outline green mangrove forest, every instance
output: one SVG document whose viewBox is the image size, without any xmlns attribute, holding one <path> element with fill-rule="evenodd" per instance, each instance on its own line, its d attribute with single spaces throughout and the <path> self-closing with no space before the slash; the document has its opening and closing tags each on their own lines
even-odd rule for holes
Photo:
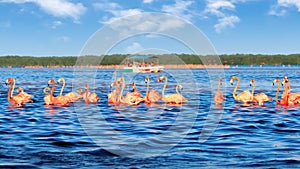
<svg viewBox="0 0 300 169">
<path fill-rule="evenodd" d="M 118 54 L 113 55 L 95 56 L 83 56 L 79 57 L 75 56 L 52 56 L 46 57 L 24 56 L 0 56 L 0 67 L 11 66 L 63 66 L 86 65 L 118 65 L 126 62 L 126 58 L 130 57 L 130 55 Z M 232 55 L 219 55 L 220 58 L 223 65 L 289 65 L 300 65 L 300 54 L 280 55 L 271 55 L 249 54 L 236 54 Z M 205 56 L 206 64 L 215 64 L 220 62 L 209 58 L 211 58 L 209 55 L 200 57 L 196 55 L 186 54 L 166 54 L 162 55 L 156 55 L 159 62 L 159 64 L 203 64 L 200 58 Z M 176 57 L 181 59 L 174 59 L 174 56 L 178 56 Z"/>
</svg>

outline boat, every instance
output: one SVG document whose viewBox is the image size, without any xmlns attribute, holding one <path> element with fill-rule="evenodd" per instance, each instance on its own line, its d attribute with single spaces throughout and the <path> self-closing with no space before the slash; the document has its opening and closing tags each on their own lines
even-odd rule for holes
<svg viewBox="0 0 300 169">
<path fill-rule="evenodd" d="M 141 73 L 154 73 L 163 71 L 164 67 L 159 65 L 158 60 L 159 60 L 157 56 L 138 55 L 137 56 L 133 56 L 128 58 L 125 60 L 125 64 L 122 70 L 122 72 L 126 72 Z"/>
</svg>

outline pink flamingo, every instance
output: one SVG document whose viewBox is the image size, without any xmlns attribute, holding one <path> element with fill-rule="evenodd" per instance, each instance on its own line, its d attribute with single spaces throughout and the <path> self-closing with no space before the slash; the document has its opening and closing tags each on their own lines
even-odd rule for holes
<svg viewBox="0 0 300 169">
<path fill-rule="evenodd" d="M 224 100 L 224 98 L 223 94 L 220 90 L 220 86 L 222 85 L 222 78 L 219 79 L 218 89 L 216 93 L 215 94 L 214 99 L 214 103 L 217 104 L 222 104 Z"/>
<path fill-rule="evenodd" d="M 83 98 L 87 104 L 91 103 L 95 104 L 96 103 L 101 99 L 97 94 L 93 92 L 89 92 L 89 88 L 88 84 L 85 84 L 85 90 L 86 90 L 84 94 L 83 93 Z"/>
<path fill-rule="evenodd" d="M 162 98 L 159 93 L 160 92 L 155 91 L 157 90 L 151 89 L 149 92 L 150 81 L 148 76 L 146 76 L 145 81 L 147 82 L 146 95 L 143 100 L 145 101 L 145 103 L 149 104 L 153 103 L 157 103 L 158 101 L 162 99 Z"/>
<path fill-rule="evenodd" d="M 288 76 L 284 76 L 284 78 L 282 82 L 282 86 L 283 84 L 285 88 L 285 94 L 288 99 L 289 102 L 293 102 L 295 104 L 299 104 L 300 102 L 300 94 L 299 92 L 295 93 L 291 93 L 290 90 L 290 82 L 287 77 Z"/>
<path fill-rule="evenodd" d="M 52 90 L 48 87 L 47 87 L 43 89 L 43 91 L 46 96 L 44 97 L 44 101 L 46 105 L 52 105 L 53 104 L 52 101 L 53 98 L 51 97 L 53 97 L 51 91 Z M 47 91 L 47 90 L 51 92 L 49 94 Z"/>
<path fill-rule="evenodd" d="M 19 93 L 16 95 L 24 98 L 24 102 L 33 102 L 31 99 L 32 95 L 25 92 L 23 88 L 22 87 L 18 87 L 18 89 L 16 91 Z"/>
<path fill-rule="evenodd" d="M 240 78 L 237 76 L 232 76 L 230 80 L 231 85 L 233 85 L 233 82 L 236 78 L 238 82 L 237 83 L 235 87 L 233 92 L 233 96 L 236 101 L 247 103 L 252 101 L 253 99 L 253 95 L 248 91 L 244 91 L 241 93 L 237 95 L 236 96 L 236 92 L 240 83 Z"/>
<path fill-rule="evenodd" d="M 178 88 L 181 88 L 182 90 L 182 86 L 179 84 L 176 85 L 176 94 L 174 94 L 164 95 L 164 92 L 166 88 L 168 81 L 167 77 L 165 76 L 161 76 L 159 80 L 161 83 L 165 78 L 165 82 L 162 92 L 162 100 L 166 103 L 177 104 L 181 104 L 189 101 L 178 92 Z"/>
<path fill-rule="evenodd" d="M 254 91 L 256 86 L 256 82 L 255 79 L 251 79 L 250 84 L 250 86 L 253 86 L 252 90 L 252 94 L 254 97 L 253 98 L 253 102 L 257 102 L 260 104 L 258 105 L 263 105 L 264 102 L 271 101 L 272 99 L 272 98 L 268 96 L 264 93 L 260 92 L 262 93 L 257 94 L 254 96 Z"/>
<path fill-rule="evenodd" d="M 113 86 L 116 86 L 116 89 L 112 91 L 112 92 L 107 95 L 108 97 L 108 103 L 111 104 L 117 104 L 119 101 L 120 92 L 121 80 L 123 79 L 119 78 L 117 81 L 115 78 L 115 80 L 110 86 L 111 89 Z"/>
<path fill-rule="evenodd" d="M 137 105 L 144 100 L 142 99 L 144 98 L 139 97 L 140 95 L 141 97 L 140 92 L 135 89 L 135 85 L 133 82 L 134 90 L 136 91 L 132 92 L 128 92 L 124 98 L 123 93 L 123 92 L 125 88 L 125 81 L 123 77 L 121 77 L 122 86 L 121 93 L 120 93 L 118 102 L 122 104 L 131 105 Z"/>
<path fill-rule="evenodd" d="M 114 81 L 111 83 L 110 88 L 111 90 L 113 86 L 116 86 L 116 89 L 112 91 L 112 92 L 107 95 L 108 97 L 108 103 L 111 104 L 116 104 L 118 102 L 118 98 L 120 94 L 120 83 L 121 79 L 120 77 L 117 81 L 116 76 L 116 71 L 113 73 L 114 77 Z"/>
<path fill-rule="evenodd" d="M 63 96 L 59 96 L 55 97 L 53 96 L 54 92 L 55 86 L 56 83 L 55 83 L 54 79 L 50 79 L 48 82 L 48 87 L 51 83 L 52 85 L 52 87 L 50 92 L 51 94 L 50 99 L 50 103 L 56 105 L 60 105 L 64 106 L 71 102 L 71 99 L 69 97 Z"/>
<path fill-rule="evenodd" d="M 25 103 L 26 99 L 24 97 L 16 95 L 17 96 L 13 96 L 13 94 L 15 86 L 15 79 L 13 78 L 8 78 L 5 83 L 6 83 L 6 85 L 10 84 L 10 86 L 7 97 L 9 103 L 12 103 L 10 104 L 20 107 L 18 106 L 23 106 Z"/>
<path fill-rule="evenodd" d="M 75 92 L 70 92 L 64 95 L 65 96 L 69 98 L 70 100 L 70 102 L 75 102 L 82 98 L 83 96 L 82 97 L 82 92 L 80 88 L 79 93 L 79 94 Z M 62 80 L 63 84 L 60 92 L 60 96 L 64 96 L 62 95 L 63 93 L 63 91 L 66 83 L 64 78 L 59 78 L 58 83 L 57 81 L 58 85 Z"/>
<path fill-rule="evenodd" d="M 285 86 L 282 96 L 281 100 L 279 101 L 278 102 L 278 97 L 280 89 L 280 81 L 278 78 L 273 81 L 273 85 L 275 85 L 275 83 L 278 83 L 278 87 L 276 92 L 276 96 L 275 100 L 277 105 L 290 106 L 294 105 L 294 103 L 289 101 L 288 96 L 288 88 Z"/>
</svg>

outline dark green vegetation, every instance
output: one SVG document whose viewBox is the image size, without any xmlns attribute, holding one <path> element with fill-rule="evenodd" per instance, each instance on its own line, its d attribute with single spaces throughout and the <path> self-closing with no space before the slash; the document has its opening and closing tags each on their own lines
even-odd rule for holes
<svg viewBox="0 0 300 169">
<path fill-rule="evenodd" d="M 73 57 L 75 56 L 53 57 L 42 57 L 20 56 L 4 56 L 0 57 L 0 66 L 63 66 L 86 65 L 118 65 L 124 61 L 129 55 L 122 55 L 114 54 L 116 55 L 95 56 Z M 262 64 L 271 65 L 279 65 L 283 64 L 285 65 L 289 64 L 294 65 L 300 65 L 300 54 L 282 55 L 267 55 L 237 54 L 234 55 L 220 55 L 220 58 L 223 64 L 236 65 L 258 65 Z M 195 55 L 181 54 L 168 54 L 159 56 L 159 64 L 203 64 L 199 57 Z M 211 59 L 211 57 L 207 56 L 203 56 L 208 64 L 212 64 L 217 63 L 216 61 Z M 152 60 L 144 60 L 147 62 L 152 62 Z M 175 59 L 179 57 L 181 59 Z M 173 57 L 176 55 L 177 57 Z"/>
</svg>

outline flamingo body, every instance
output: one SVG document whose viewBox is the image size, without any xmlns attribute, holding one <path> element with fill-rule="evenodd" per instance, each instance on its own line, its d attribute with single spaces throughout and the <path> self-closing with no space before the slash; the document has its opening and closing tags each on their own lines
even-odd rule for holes
<svg viewBox="0 0 300 169">
<path fill-rule="evenodd" d="M 253 96 L 254 95 L 254 91 L 256 86 L 256 82 L 255 79 L 251 79 L 250 84 L 250 86 L 253 86 L 252 90 L 252 94 L 253 98 L 252 102 L 257 102 L 260 104 L 258 105 L 263 105 L 264 102 L 271 101 L 272 99 L 272 98 L 268 96 L 264 93 L 260 92 L 262 93 L 256 94 L 257 95 Z"/>
<path fill-rule="evenodd" d="M 87 104 L 91 103 L 93 104 L 97 103 L 100 99 L 100 98 L 97 94 L 93 92 L 89 92 L 89 88 L 88 84 L 85 84 L 85 88 L 86 90 L 84 94 L 83 93 L 83 98 Z"/>
<path fill-rule="evenodd" d="M 248 91 L 244 91 L 237 95 L 236 96 L 236 92 L 240 83 L 240 78 L 237 76 L 233 76 L 232 78 L 231 76 L 230 82 L 233 86 L 233 82 L 236 78 L 237 80 L 238 81 L 232 94 L 233 94 L 234 99 L 237 101 L 247 103 L 252 101 L 253 99 L 253 95 Z"/>
<path fill-rule="evenodd" d="M 14 89 L 15 85 L 15 79 L 13 78 L 8 78 L 5 83 L 7 84 L 5 85 L 10 84 L 9 90 L 7 96 L 8 102 L 12 104 L 12 105 L 19 106 L 17 107 L 25 105 L 25 103 L 29 101 L 28 96 L 24 95 L 25 93 L 13 96 Z"/>
<path fill-rule="evenodd" d="M 182 88 L 183 87 L 179 84 L 176 85 L 176 94 L 164 95 L 164 93 L 167 83 L 168 80 L 166 76 L 161 76 L 159 80 L 161 83 L 165 78 L 165 82 L 164 87 L 162 91 L 162 100 L 166 103 L 177 104 L 181 104 L 187 102 L 189 101 L 178 92 L 178 88 Z"/>
<path fill-rule="evenodd" d="M 150 80 L 148 76 L 146 76 L 145 80 L 146 84 L 147 82 L 146 95 L 143 100 L 144 100 L 145 103 L 149 104 L 153 103 L 157 103 L 158 101 L 162 99 L 162 98 L 158 91 L 157 91 L 153 89 L 152 88 L 149 92 Z M 158 77 L 156 75 L 156 81 L 158 81 Z"/>
</svg>

